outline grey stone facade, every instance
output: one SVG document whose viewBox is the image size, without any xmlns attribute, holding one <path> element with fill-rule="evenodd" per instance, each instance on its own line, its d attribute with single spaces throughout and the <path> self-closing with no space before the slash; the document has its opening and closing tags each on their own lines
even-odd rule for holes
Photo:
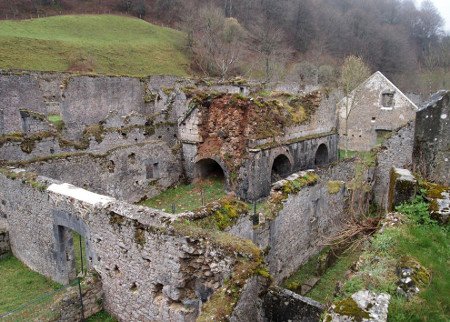
<svg viewBox="0 0 450 322">
<path fill-rule="evenodd" d="M 0 174 L 1 189 L 0 194 L 2 213 L 7 214 L 10 229 L 11 245 L 14 255 L 35 271 L 62 283 L 67 283 L 73 270 L 73 256 L 67 256 L 65 252 L 70 252 L 70 242 L 63 238 L 69 229 L 76 231 L 85 237 L 89 266 L 99 272 L 103 285 L 105 308 L 122 321 L 194 321 L 199 312 L 202 302 L 207 300 L 209 294 L 221 286 L 225 278 L 230 276 L 235 260 L 234 255 L 228 255 L 226 251 L 216 246 L 206 237 L 185 236 L 169 224 L 177 217 L 151 209 L 130 205 L 105 196 L 95 194 L 68 184 L 42 177 L 35 179 L 42 185 L 50 185 L 46 190 L 33 188 L 23 180 L 15 180 Z M 13 170 L 19 174 L 24 172 Z"/>
<path fill-rule="evenodd" d="M 379 143 L 385 136 L 403 126 L 415 118 L 415 114 L 417 110 L 417 106 L 408 98 L 380 72 L 376 72 L 364 82 L 351 92 L 348 98 L 344 98 L 337 106 L 339 114 L 339 121 L 340 149 L 344 149 L 356 151 L 368 151 Z"/>
<path fill-rule="evenodd" d="M 105 153 L 80 153 L 57 158 L 51 158 L 46 160 L 31 162 L 26 165 L 27 169 L 40 174 L 85 188 L 97 193 L 109 195 L 115 198 L 132 202 L 136 202 L 142 199 L 152 197 L 180 181 L 182 174 L 181 164 L 178 153 L 174 153 L 163 141 L 155 140 L 115 148 Z"/>
<path fill-rule="evenodd" d="M 374 174 L 374 181 L 373 194 L 375 203 L 382 209 L 386 210 L 388 207 L 390 171 L 392 167 L 411 169 L 412 167 L 413 139 L 414 141 L 414 122 L 410 122 L 396 132 L 388 139 L 384 142 L 382 147 L 377 154 L 377 165 Z"/>
<path fill-rule="evenodd" d="M 39 89 L 39 85 L 37 79 L 34 75 L 4 75 L 0 74 L 0 135 L 15 132 L 22 132 L 23 128 L 20 110 L 25 109 L 40 113 L 46 114 L 46 107 Z"/>
<path fill-rule="evenodd" d="M 431 100 L 417 113 L 414 138 L 414 148 L 413 159 L 415 169 L 431 181 L 441 183 L 446 185 L 450 185 L 450 97 L 450 91 L 441 91 L 432 96 Z"/>
<path fill-rule="evenodd" d="M 318 181 L 315 185 L 302 188 L 298 193 L 289 195 L 288 199 L 284 202 L 281 210 L 274 219 L 267 220 L 255 228 L 253 241 L 263 249 L 269 249 L 266 258 L 270 272 L 274 278 L 275 282 L 280 283 L 297 270 L 299 266 L 306 262 L 308 258 L 321 250 L 324 246 L 324 239 L 333 235 L 339 230 L 350 215 L 347 209 L 347 201 L 349 193 L 344 184 L 338 192 L 332 194 L 328 190 L 328 180 L 337 180 L 350 181 L 354 175 L 354 165 L 343 163 L 321 173 Z"/>
</svg>

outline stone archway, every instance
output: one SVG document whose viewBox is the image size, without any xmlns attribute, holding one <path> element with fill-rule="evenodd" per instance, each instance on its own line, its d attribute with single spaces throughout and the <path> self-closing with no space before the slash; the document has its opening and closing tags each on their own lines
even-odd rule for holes
<svg viewBox="0 0 450 322">
<path fill-rule="evenodd" d="M 271 182 L 275 182 L 282 179 L 286 177 L 290 174 L 292 167 L 292 165 L 289 159 L 286 155 L 282 154 L 279 154 L 274 160 L 272 165 L 271 174 Z"/>
<path fill-rule="evenodd" d="M 216 161 L 210 158 L 205 158 L 207 159 L 202 159 L 195 163 L 195 177 L 201 179 L 206 179 L 210 178 L 216 180 L 220 180 L 225 181 L 225 172 L 221 165 Z"/>
<path fill-rule="evenodd" d="M 329 162 L 328 149 L 326 145 L 327 144 L 321 143 L 323 144 L 320 144 L 316 152 L 315 157 L 315 165 L 318 166 L 324 166 L 328 164 Z"/>
</svg>

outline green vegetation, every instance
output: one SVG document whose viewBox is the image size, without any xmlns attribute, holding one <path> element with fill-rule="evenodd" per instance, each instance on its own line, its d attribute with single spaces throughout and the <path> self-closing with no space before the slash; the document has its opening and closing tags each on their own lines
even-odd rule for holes
<svg viewBox="0 0 450 322">
<path fill-rule="evenodd" d="M 202 190 L 203 192 L 204 205 L 210 202 L 221 198 L 225 196 L 224 184 L 223 180 L 216 178 L 218 179 L 210 179 L 188 184 L 182 184 L 166 190 L 157 196 L 144 201 L 140 204 L 157 209 L 162 209 L 168 212 L 172 212 L 172 205 L 175 205 L 175 212 L 178 213 L 195 210 L 202 206 Z"/>
<path fill-rule="evenodd" d="M 286 182 L 277 193 L 271 194 L 271 196 L 261 204 L 257 205 L 257 211 L 263 213 L 268 220 L 275 218 L 279 212 L 283 209 L 283 202 L 287 199 L 290 194 L 295 194 L 299 192 L 303 187 L 307 186 L 311 186 L 316 184 L 319 178 L 317 174 L 313 172 L 308 172 L 303 176 L 299 177 L 294 180 Z"/>
<path fill-rule="evenodd" d="M 360 159 L 366 163 L 372 163 L 375 161 L 376 153 L 373 152 L 375 151 L 361 151 L 341 150 L 341 148 L 338 152 L 339 155 L 339 159 L 342 160 L 348 159 L 356 157 Z"/>
<path fill-rule="evenodd" d="M 387 226 L 383 232 L 375 235 L 370 246 L 364 251 L 359 260 L 358 269 L 343 286 L 339 299 L 345 298 L 358 290 L 365 289 L 389 293 L 392 297 L 389 308 L 389 321 L 448 321 L 450 309 L 450 275 L 448 269 L 448 264 L 450 257 L 449 234 L 448 228 L 439 225 L 429 218 L 427 204 L 420 195 L 411 203 L 397 207 L 397 211 L 404 213 L 406 217 L 401 217 L 403 224 L 392 226 Z M 396 289 L 396 282 L 400 279 L 397 275 L 397 268 L 406 266 L 421 267 L 413 278 L 417 282 L 420 292 L 409 300 L 397 294 Z M 428 281 L 431 274 L 431 282 Z"/>
<path fill-rule="evenodd" d="M 141 76 L 153 74 L 166 74 L 182 76 L 187 74 L 188 58 L 183 52 L 186 37 L 182 32 L 150 24 L 142 20 L 126 17 L 110 15 L 68 15 L 28 20 L 14 21 L 0 21 L 0 69 L 19 69 L 43 71 L 56 71 L 91 72 L 97 74 Z"/>
<path fill-rule="evenodd" d="M 195 224 L 203 228 L 223 231 L 228 227 L 234 225 L 241 215 L 248 213 L 249 208 L 247 204 L 236 199 L 232 197 L 223 197 L 218 203 L 219 205 L 218 209 L 207 209 L 209 215 L 204 218 L 195 221 Z"/>
<path fill-rule="evenodd" d="M 81 271 L 81 266 L 83 262 L 83 272 L 86 273 L 87 264 L 86 249 L 85 239 L 76 232 L 72 230 L 73 244 L 74 252 L 76 263 L 76 271 L 77 275 L 82 272 Z M 81 243 L 81 249 L 80 246 L 80 241 Z"/>
<path fill-rule="evenodd" d="M 317 255 L 311 257 L 305 264 L 301 266 L 297 272 L 284 281 L 283 286 L 289 289 L 300 294 L 302 284 L 315 277 L 321 277 L 317 284 L 305 295 L 317 301 L 324 303 L 333 299 L 336 283 L 345 279 L 345 274 L 356 261 L 361 253 L 361 248 L 353 248 L 346 251 L 336 257 L 336 261 L 328 267 L 323 267 L 329 259 L 330 248 L 328 246 Z"/>
<path fill-rule="evenodd" d="M 1 292 L 0 301 L 0 314 L 8 312 L 46 293 L 59 289 L 62 286 L 29 269 L 12 255 L 0 260 L 0 288 Z"/>
<path fill-rule="evenodd" d="M 339 192 L 344 185 L 344 182 L 340 181 L 329 181 L 327 184 L 327 189 L 329 194 L 335 194 Z"/>
<path fill-rule="evenodd" d="M 103 310 L 93 315 L 87 319 L 86 318 L 86 322 L 117 322 L 117 319 L 116 319 Z"/>
<path fill-rule="evenodd" d="M 61 131 L 64 127 L 64 123 L 62 119 L 61 115 L 57 114 L 51 114 L 53 115 L 48 115 L 47 119 L 48 119 L 49 123 L 50 122 L 55 126 L 58 131 Z"/>
</svg>

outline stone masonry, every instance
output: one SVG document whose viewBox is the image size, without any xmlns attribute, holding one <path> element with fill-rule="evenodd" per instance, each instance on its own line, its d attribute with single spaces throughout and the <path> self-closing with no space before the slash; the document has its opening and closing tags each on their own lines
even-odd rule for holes
<svg viewBox="0 0 450 322">
<path fill-rule="evenodd" d="M 438 182 L 446 185 L 450 185 L 450 97 L 450 91 L 440 91 L 432 96 L 429 102 L 417 114 L 414 138 L 414 149 L 413 158 L 415 170 L 419 172 L 431 181 Z"/>
<path fill-rule="evenodd" d="M 368 151 L 379 143 L 390 132 L 395 131 L 414 119 L 417 110 L 417 106 L 380 72 L 376 72 L 350 93 L 348 97 L 339 102 L 337 107 L 339 114 L 339 129 L 340 141 L 339 148 L 357 151 Z"/>
<path fill-rule="evenodd" d="M 127 204 L 106 196 L 99 195 L 71 185 L 43 177 L 38 177 L 32 187 L 27 180 L 13 179 L 19 176 L 26 176 L 25 172 L 11 169 L 8 176 L 0 175 L 0 183 L 3 188 L 0 192 L 1 212 L 7 215 L 10 228 L 11 245 L 14 255 L 32 269 L 61 283 L 68 283 L 74 263 L 73 259 L 65 254 L 70 251 L 70 243 L 64 242 L 64 235 L 69 230 L 74 230 L 86 237 L 86 250 L 90 267 L 99 273 L 103 286 L 105 308 L 121 321 L 193 321 L 199 313 L 202 304 L 216 290 L 221 286 L 225 278 L 230 276 L 236 259 L 222 248 L 204 237 L 186 236 L 170 224 L 176 217 L 156 210 Z"/>
</svg>

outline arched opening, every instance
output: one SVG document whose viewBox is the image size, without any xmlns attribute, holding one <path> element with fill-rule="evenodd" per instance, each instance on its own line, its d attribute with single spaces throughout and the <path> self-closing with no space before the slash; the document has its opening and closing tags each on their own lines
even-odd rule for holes
<svg viewBox="0 0 450 322">
<path fill-rule="evenodd" d="M 60 278 L 56 279 L 66 284 L 74 280 L 77 276 L 84 275 L 91 269 L 94 260 L 101 261 L 100 257 L 95 258 L 90 245 L 88 226 L 79 218 L 63 211 L 54 211 L 53 215 L 54 223 L 53 229 L 56 243 L 55 248 L 58 260 L 57 259 L 59 270 Z"/>
<path fill-rule="evenodd" d="M 281 154 L 275 158 L 272 166 L 271 177 L 271 182 L 275 182 L 284 178 L 290 174 L 291 170 L 291 164 L 287 156 L 283 154 Z"/>
<path fill-rule="evenodd" d="M 222 168 L 215 160 L 211 159 L 207 158 L 209 159 L 204 159 L 197 162 L 196 165 L 196 177 L 200 179 L 211 179 L 224 181 L 225 177 L 225 176 L 224 172 Z"/>
<path fill-rule="evenodd" d="M 327 165 L 329 161 L 328 154 L 328 149 L 326 145 L 324 144 L 320 144 L 316 152 L 315 159 L 315 165 L 318 166 L 322 166 Z"/>
</svg>

